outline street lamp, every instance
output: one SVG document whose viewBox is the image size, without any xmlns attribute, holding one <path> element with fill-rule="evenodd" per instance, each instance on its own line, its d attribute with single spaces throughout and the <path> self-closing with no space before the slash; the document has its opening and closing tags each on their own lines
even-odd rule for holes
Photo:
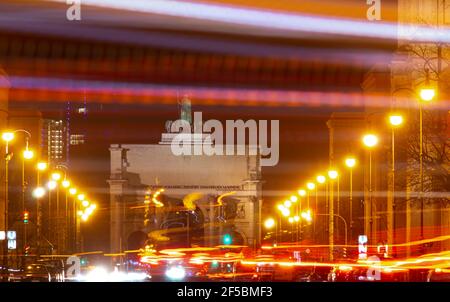
<svg viewBox="0 0 450 302">
<path fill-rule="evenodd" d="M 9 202 L 8 197 L 8 164 L 11 157 L 9 153 L 9 142 L 14 139 L 14 132 L 3 132 L 2 135 L 2 139 L 5 143 L 5 195 L 4 200 L 5 198 L 4 215 L 4 232 L 5 236 L 3 250 L 3 270 L 4 280 L 7 281 L 8 279 L 8 241 L 6 237 L 8 232 L 8 206 Z"/>
<path fill-rule="evenodd" d="M 428 87 L 424 87 L 420 89 L 420 98 L 422 101 L 429 102 L 433 100 L 436 94 L 436 92 L 434 88 Z"/>
<path fill-rule="evenodd" d="M 347 157 L 345 160 L 345 164 L 347 168 L 349 168 L 350 173 L 349 186 L 349 205 L 350 231 L 350 239 L 354 238 L 353 237 L 353 204 L 352 200 L 353 196 L 353 168 L 355 167 L 356 163 L 356 159 L 353 157 Z"/>
<path fill-rule="evenodd" d="M 435 88 L 429 87 L 429 75 L 428 70 L 426 70 L 427 74 L 426 75 L 426 83 L 427 87 L 423 87 L 420 91 L 420 99 L 423 101 L 419 103 L 419 132 L 420 139 L 419 143 L 420 169 L 420 181 L 421 187 L 420 194 L 421 214 L 420 218 L 421 232 L 421 239 L 424 239 L 424 199 L 423 201 L 424 185 L 423 150 L 423 110 L 422 102 L 430 102 L 435 98 L 436 93 Z"/>
<path fill-rule="evenodd" d="M 315 198 L 314 207 L 314 211 L 317 212 L 318 206 L 318 191 L 316 186 L 315 183 L 311 182 L 308 182 L 307 185 L 307 189 L 310 191 L 315 190 Z M 315 237 L 316 224 L 315 220 L 313 226 L 313 233 Z M 310 208 L 309 202 L 309 198 L 310 194 L 308 192 L 308 198 L 307 196 L 308 201 L 307 204 L 307 208 Z"/>
<path fill-rule="evenodd" d="M 29 139 L 32 135 L 27 130 L 21 129 L 17 129 L 17 130 L 5 132 L 2 133 L 2 138 L 5 143 L 5 191 L 5 234 L 7 233 L 8 225 L 8 202 L 9 204 L 8 195 L 8 184 L 9 180 L 8 169 L 9 162 L 11 159 L 11 154 L 9 154 L 9 142 L 15 138 L 15 133 L 22 132 L 26 134 L 26 148 L 23 153 L 22 172 L 22 212 L 25 212 L 25 190 L 24 167 L 24 161 L 27 159 L 31 159 L 34 155 L 33 151 L 29 150 Z M 5 240 L 5 245 L 6 249 L 4 255 L 4 267 L 7 267 L 8 259 L 8 249 L 7 240 Z M 27 242 L 26 233 L 26 223 L 23 229 L 23 244 L 25 248 Z"/>
<path fill-rule="evenodd" d="M 2 140 L 8 143 L 14 139 L 14 133 L 12 132 L 3 132 L 2 135 Z"/>
<path fill-rule="evenodd" d="M 25 180 L 25 162 L 26 160 L 30 160 L 34 157 L 34 153 L 33 151 L 29 149 L 29 140 L 28 142 L 29 137 L 27 137 L 26 142 L 26 147 L 22 154 L 23 158 L 22 159 L 22 209 L 24 213 L 26 211 L 25 196 L 26 185 Z M 24 224 L 23 229 L 24 229 L 23 236 L 24 241 L 23 243 L 24 249 L 26 245 L 27 247 L 27 224 Z M 25 131 L 27 134 L 31 136 L 27 131 Z M 37 212 L 36 215 L 38 215 Z"/>
<path fill-rule="evenodd" d="M 317 189 L 315 183 L 312 182 L 308 182 L 307 184 L 307 188 L 309 191 L 316 190 L 316 207 L 317 205 Z M 310 205 L 310 194 L 308 194 L 307 197 L 307 206 L 309 209 Z"/>
<path fill-rule="evenodd" d="M 328 172 L 328 176 L 330 179 L 329 200 L 329 232 L 329 252 L 330 260 L 333 260 L 334 240 L 334 180 L 338 179 L 338 172 L 335 170 L 329 170 Z M 339 202 L 339 196 L 338 198 L 338 204 Z"/>
<path fill-rule="evenodd" d="M 38 199 L 43 197 L 44 196 L 46 191 L 45 192 L 45 188 L 42 187 L 38 187 L 34 189 L 32 194 L 33 196 L 34 197 Z"/>
<path fill-rule="evenodd" d="M 284 208 L 281 212 L 284 217 L 286 217 L 290 216 L 290 210 L 286 208 Z"/>
<path fill-rule="evenodd" d="M 26 150 L 23 151 L 23 155 L 24 159 L 27 159 L 28 160 L 33 158 L 34 154 L 35 153 L 31 150 L 26 149 Z"/>
<path fill-rule="evenodd" d="M 304 210 L 301 214 L 301 217 L 307 221 L 307 222 L 311 222 L 312 220 L 312 218 L 311 211 L 309 210 L 305 211 Z"/>
<path fill-rule="evenodd" d="M 64 188 L 68 188 L 70 185 L 70 181 L 68 180 L 63 180 L 62 183 L 62 185 Z"/>
<path fill-rule="evenodd" d="M 46 170 L 47 170 L 48 166 L 49 165 L 45 162 L 38 162 L 36 166 L 37 170 L 37 186 L 41 185 L 40 184 L 40 173 Z"/>
<path fill-rule="evenodd" d="M 57 185 L 57 182 L 53 180 L 50 180 L 47 184 L 48 189 L 52 191 L 52 190 L 56 189 Z"/>
<path fill-rule="evenodd" d="M 389 123 L 391 126 L 391 153 L 392 151 L 391 158 L 392 162 L 391 163 L 391 179 L 392 193 L 392 197 L 387 199 L 387 230 L 388 228 L 387 237 L 387 241 L 389 245 L 393 244 L 395 237 L 394 233 L 395 231 L 395 222 L 394 224 L 395 218 L 394 210 L 395 204 L 395 128 L 400 126 L 403 122 L 403 116 L 398 114 L 391 114 L 389 117 Z"/>
<path fill-rule="evenodd" d="M 76 251 L 78 250 L 78 246 L 79 246 L 78 242 L 79 234 L 79 220 L 77 215 L 76 215 L 78 207 L 78 203 L 73 200 L 72 202 L 72 206 L 73 212 L 71 216 L 73 220 L 72 231 L 73 244 L 73 250 Z M 77 193 L 77 189 L 74 187 L 70 187 L 68 191 L 70 195 L 74 197 Z"/>
<path fill-rule="evenodd" d="M 366 147 L 371 148 L 372 148 L 378 144 L 378 137 L 374 134 L 367 134 L 363 136 L 363 143 Z"/>
<path fill-rule="evenodd" d="M 284 203 L 284 205 L 286 208 L 290 208 L 292 206 L 292 202 L 290 200 L 286 200 Z"/>
<path fill-rule="evenodd" d="M 290 201 L 294 203 L 296 203 L 298 200 L 297 196 L 293 195 L 290 197 Z"/>
<path fill-rule="evenodd" d="M 353 168 L 356 164 L 356 159 L 352 157 L 349 157 L 345 159 L 345 165 L 349 168 Z"/>
<path fill-rule="evenodd" d="M 373 212 L 372 193 L 372 189 L 373 191 L 372 184 L 372 150 L 378 143 L 378 137 L 374 134 L 370 133 L 365 135 L 364 135 L 362 140 L 364 145 L 368 148 L 369 152 L 369 195 L 370 217 L 369 223 L 370 227 L 370 240 L 373 240 Z"/>
<path fill-rule="evenodd" d="M 272 229 L 275 225 L 275 220 L 273 218 L 269 218 L 265 220 L 264 225 L 266 229 Z"/>
<path fill-rule="evenodd" d="M 291 216 L 290 215 L 290 210 L 282 204 L 278 204 L 277 207 L 278 209 L 281 213 L 279 217 L 279 222 L 277 226 L 278 227 L 279 239 L 281 242 L 282 236 L 282 216 L 287 217 Z M 277 238 L 277 242 L 278 244 L 278 240 Z"/>
<path fill-rule="evenodd" d="M 37 169 L 40 171 L 44 171 L 46 170 L 48 166 L 46 162 L 39 162 L 37 165 Z"/>
<path fill-rule="evenodd" d="M 302 197 L 306 196 L 306 190 L 302 189 L 299 189 L 298 191 L 298 195 Z"/>
<path fill-rule="evenodd" d="M 328 171 L 328 174 L 329 178 L 335 180 L 333 179 L 337 179 L 338 175 L 338 172 L 335 170 L 332 170 Z"/>
<path fill-rule="evenodd" d="M 61 178 L 61 174 L 58 172 L 53 172 L 51 175 L 52 180 L 57 181 L 59 181 Z"/>
<path fill-rule="evenodd" d="M 318 183 L 322 184 L 325 183 L 326 179 L 326 177 L 322 175 L 318 175 L 316 179 Z"/>
<path fill-rule="evenodd" d="M 340 203 L 340 182 L 339 175 L 338 171 L 334 170 L 330 170 L 329 172 L 328 170 L 328 175 L 331 180 L 337 180 L 337 211 L 339 215 Z"/>
<path fill-rule="evenodd" d="M 389 121 L 390 125 L 394 127 L 399 126 L 403 123 L 403 116 L 397 114 L 393 114 L 389 116 Z"/>
</svg>

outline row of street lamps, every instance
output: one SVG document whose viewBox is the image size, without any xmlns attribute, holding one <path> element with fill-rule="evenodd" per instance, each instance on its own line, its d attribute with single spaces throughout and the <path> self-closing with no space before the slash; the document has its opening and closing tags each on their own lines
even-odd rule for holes
<svg viewBox="0 0 450 302">
<path fill-rule="evenodd" d="M 69 195 L 75 197 L 78 203 L 73 202 L 73 211 L 83 221 L 87 221 L 94 212 L 97 206 L 93 203 L 89 202 L 84 194 L 80 192 L 67 177 L 67 167 L 63 165 L 57 165 L 51 173 L 48 181 L 45 186 L 41 185 L 41 174 L 49 169 L 49 164 L 45 162 L 39 161 L 36 165 L 37 176 L 36 178 L 37 186 L 33 189 L 32 194 L 36 201 L 36 231 L 38 248 L 39 250 L 39 240 L 42 238 L 41 233 L 41 213 L 40 200 L 48 193 L 49 220 L 52 219 L 51 211 L 52 207 L 51 202 L 51 191 L 57 190 L 57 212 L 56 219 L 59 219 L 59 187 L 65 188 L 66 204 L 65 208 L 66 212 L 67 226 L 70 221 L 68 199 Z M 27 227 L 29 215 L 26 206 L 25 197 L 27 184 L 25 178 L 25 161 L 31 161 L 35 156 L 34 151 L 29 148 L 29 142 L 31 135 L 28 131 L 21 129 L 11 131 L 7 131 L 2 133 L 1 137 L 5 145 L 5 177 L 4 198 L 5 202 L 4 213 L 4 233 L 7 234 L 9 230 L 8 222 L 9 218 L 8 208 L 9 202 L 9 163 L 12 158 L 12 154 L 9 149 L 11 143 L 14 139 L 16 133 L 22 132 L 26 135 L 25 148 L 22 152 L 22 190 L 21 207 L 23 214 L 23 220 L 24 226 L 23 237 L 24 250 L 27 245 Z M 3 267 L 8 268 L 8 241 L 5 237 L 3 251 Z M 54 231 L 59 234 L 59 224 Z M 61 175 L 64 169 L 64 177 Z M 54 232 L 50 228 L 49 233 Z M 75 216 L 74 222 L 78 220 Z M 49 229 L 51 225 L 49 221 Z"/>
<path fill-rule="evenodd" d="M 301 226 L 302 220 L 309 222 L 313 221 L 313 216 L 320 215 L 329 217 L 329 234 L 330 258 L 333 258 L 332 252 L 334 243 L 334 217 L 339 218 L 343 220 L 345 227 L 347 223 L 343 217 L 339 215 L 340 194 L 339 181 L 339 172 L 333 168 L 327 171 L 328 181 L 326 197 L 327 200 L 328 214 L 317 214 L 317 208 L 318 200 L 317 187 L 327 182 L 327 177 L 321 174 L 316 176 L 316 182 L 310 181 L 306 183 L 306 189 L 301 188 L 297 191 L 297 195 L 292 195 L 282 203 L 275 205 L 280 214 L 278 225 L 274 218 L 268 218 L 264 224 L 267 229 L 271 229 L 277 226 L 277 240 L 281 229 L 282 217 L 287 218 L 289 223 L 297 223 Z M 387 240 L 389 244 L 393 244 L 394 230 L 393 223 L 394 219 L 395 189 L 395 129 L 404 123 L 404 119 L 402 115 L 393 111 L 388 117 L 388 122 L 391 127 L 391 145 L 392 151 L 391 164 L 391 178 L 392 198 L 388 200 L 387 207 L 387 213 L 388 229 Z M 379 137 L 374 133 L 370 132 L 362 135 L 362 144 L 368 149 L 369 165 L 369 169 L 368 173 L 369 179 L 368 190 L 369 212 L 369 226 L 370 238 L 373 239 L 373 204 L 372 197 L 373 193 L 372 174 L 372 150 L 379 144 Z M 352 211 L 353 207 L 353 170 L 357 163 L 357 159 L 352 155 L 344 159 L 345 166 L 349 169 L 349 204 L 350 238 L 352 238 L 353 220 L 353 215 Z M 421 209 L 421 236 L 423 239 L 423 151 L 422 106 L 419 101 L 420 117 L 420 149 Z M 419 94 L 420 98 L 423 102 L 429 102 L 433 100 L 436 93 L 433 88 L 426 87 L 421 89 Z M 334 214 L 334 190 L 333 186 L 337 182 L 337 198 L 338 214 Z M 311 212 L 309 198 L 315 190 L 315 201 L 313 212 Z M 306 210 L 302 211 L 302 198 L 306 198 Z M 290 211 L 293 204 L 297 204 L 296 211 Z M 347 230 L 345 230 L 345 237 L 348 237 Z M 314 229 L 313 234 L 315 234 L 315 219 L 314 222 Z M 410 215 L 408 208 L 407 215 Z"/>
</svg>

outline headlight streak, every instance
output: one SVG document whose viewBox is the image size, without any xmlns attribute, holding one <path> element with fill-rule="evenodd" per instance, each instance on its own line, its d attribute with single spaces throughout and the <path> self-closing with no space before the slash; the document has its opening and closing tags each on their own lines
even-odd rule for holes
<svg viewBox="0 0 450 302">
<path fill-rule="evenodd" d="M 444 30 L 438 30 L 416 25 L 413 30 L 407 31 L 402 28 L 398 29 L 397 24 L 385 22 L 372 22 L 333 18 L 296 14 L 286 12 L 212 4 L 200 3 L 186 1 L 166 0 L 152 0 L 151 2 L 144 0 L 125 1 L 113 0 L 83 0 L 83 4 L 93 6 L 145 13 L 164 15 L 175 17 L 187 18 L 232 24 L 243 26 L 256 27 L 260 29 L 273 29 L 297 33 L 311 33 L 373 38 L 394 40 L 401 39 L 413 39 L 425 42 L 450 42 L 450 37 L 446 35 Z M 47 0 L 55 2 L 67 2 L 64 0 Z"/>
<path fill-rule="evenodd" d="M 100 267 L 95 267 L 94 269 L 87 273 L 76 278 L 77 281 L 86 282 L 131 282 L 142 281 L 151 277 L 147 273 L 126 273 L 115 270 L 112 272 L 108 272 L 106 268 Z"/>
<path fill-rule="evenodd" d="M 295 259 L 277 259 L 275 255 L 268 254 L 258 255 L 251 257 L 245 256 L 241 253 L 228 252 L 218 255 L 223 247 L 199 247 L 197 248 L 187 248 L 163 250 L 158 253 L 154 252 L 149 255 L 143 255 L 140 262 L 155 265 L 177 263 L 181 262 L 193 265 L 211 265 L 219 263 L 239 264 L 243 266 L 250 267 L 276 266 L 287 269 L 297 267 L 326 267 L 343 272 L 349 272 L 355 269 L 378 269 L 384 274 L 391 274 L 405 272 L 411 269 L 432 269 L 438 272 L 445 272 L 449 271 L 450 263 L 450 251 L 427 254 L 419 257 L 400 260 L 364 261 L 351 262 L 347 261 L 335 263 L 311 261 L 307 261 L 299 262 Z M 236 272 L 232 273 L 220 273 L 208 273 L 205 275 L 212 279 L 228 278 L 253 274 Z M 264 250 L 280 249 L 266 246 Z M 284 246 L 284 248 L 292 248 L 292 246 Z M 179 273 L 175 270 L 175 276 Z M 304 246 L 293 246 L 296 247 L 306 247 Z"/>
</svg>

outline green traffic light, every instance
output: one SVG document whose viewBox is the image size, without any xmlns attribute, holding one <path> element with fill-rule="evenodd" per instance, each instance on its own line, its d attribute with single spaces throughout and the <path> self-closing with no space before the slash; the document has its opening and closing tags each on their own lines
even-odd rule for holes
<svg viewBox="0 0 450 302">
<path fill-rule="evenodd" d="M 228 245 L 230 245 L 232 242 L 232 236 L 229 234 L 225 234 L 223 238 L 223 244 Z"/>
</svg>

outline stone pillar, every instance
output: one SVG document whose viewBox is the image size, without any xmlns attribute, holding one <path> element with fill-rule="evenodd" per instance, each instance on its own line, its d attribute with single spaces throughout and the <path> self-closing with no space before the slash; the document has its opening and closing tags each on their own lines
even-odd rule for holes
<svg viewBox="0 0 450 302">
<path fill-rule="evenodd" d="M 126 150 L 119 145 L 111 145 L 110 149 L 111 161 L 111 174 L 108 183 L 110 187 L 110 253 L 118 253 L 122 251 L 126 238 L 123 238 L 124 230 L 123 226 L 125 214 L 124 199 L 124 195 L 127 185 L 127 180 L 123 178 L 126 171 L 125 162 L 126 164 Z"/>
</svg>

